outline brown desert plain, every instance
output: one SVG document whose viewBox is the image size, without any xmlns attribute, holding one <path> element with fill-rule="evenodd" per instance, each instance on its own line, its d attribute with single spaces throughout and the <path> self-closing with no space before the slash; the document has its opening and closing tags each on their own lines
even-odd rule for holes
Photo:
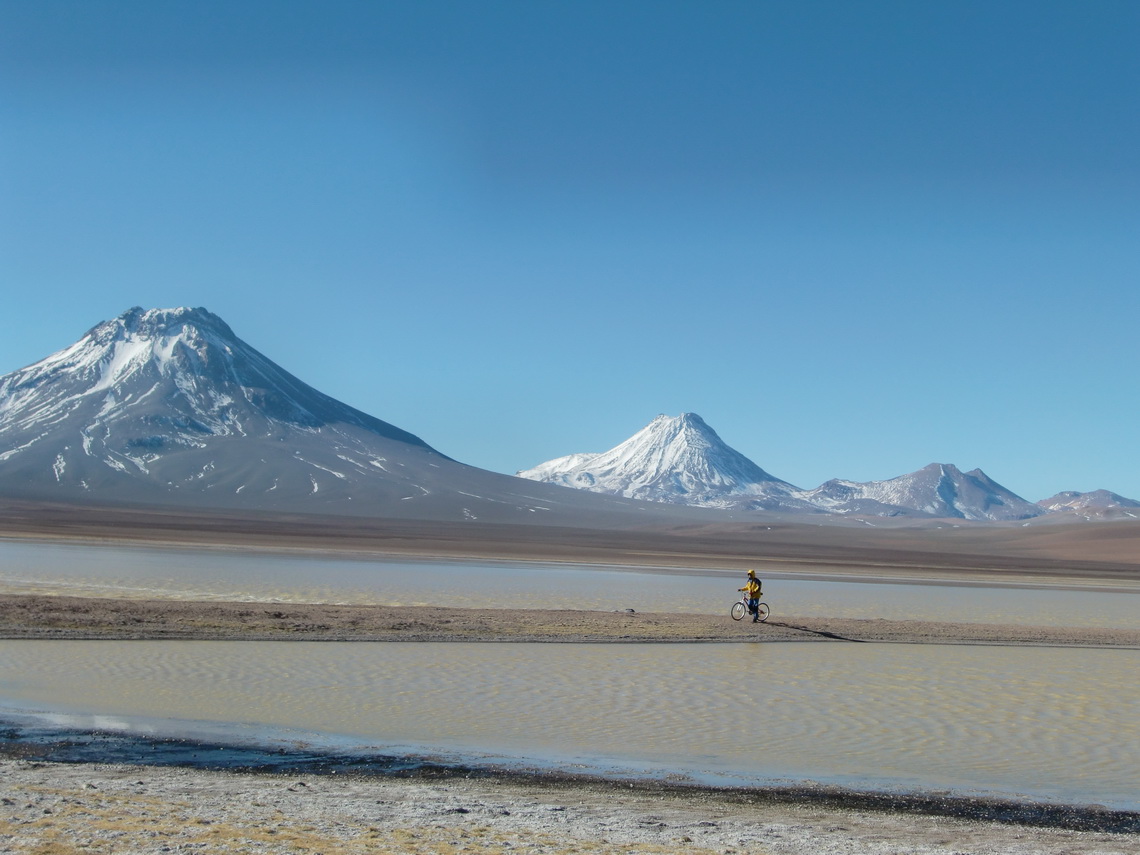
<svg viewBox="0 0 1140 855">
<path fill-rule="evenodd" d="M 50 746 L 28 744 L 9 733 L 0 737 L 0 853 L 156 852 L 373 853 L 666 853 L 1140 853 L 1140 814 L 1095 807 L 1031 806 L 948 797 L 865 794 L 814 788 L 739 790 L 429 766 L 401 774 L 333 774 L 334 770 L 222 770 L 193 766 L 152 766 L 145 761 L 68 763 L 52 762 Z M 984 526 L 822 525 L 776 518 L 743 524 L 697 524 L 610 529 L 175 511 L 147 508 L 100 508 L 8 502 L 0 504 L 0 537 L 21 540 L 383 556 L 531 560 L 657 568 L 761 569 L 773 561 L 785 572 L 931 581 L 965 580 L 1128 591 L 1140 591 L 1140 522 Z M 0 639 L 92 638 L 406 641 L 647 642 L 895 642 L 1111 646 L 1140 649 L 1140 633 L 1126 630 L 788 617 L 774 618 L 758 634 L 717 616 L 502 609 L 472 609 L 173 601 L 0 594 Z"/>
</svg>

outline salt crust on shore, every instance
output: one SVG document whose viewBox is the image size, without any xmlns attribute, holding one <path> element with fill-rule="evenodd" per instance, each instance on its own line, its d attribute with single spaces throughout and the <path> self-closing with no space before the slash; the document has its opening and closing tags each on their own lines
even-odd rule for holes
<svg viewBox="0 0 1140 855">
<path fill-rule="evenodd" d="M 93 853 L 233 852 L 354 854 L 359 853 L 535 853 L 541 855 L 572 853 L 750 853 L 776 855 L 889 855 L 908 853 L 939 855 L 1123 855 L 1140 852 L 1138 835 L 1070 831 L 936 817 L 828 809 L 810 805 L 750 804 L 705 792 L 684 795 L 622 790 L 614 786 L 533 784 L 485 779 L 416 780 L 368 777 L 275 775 L 124 765 L 47 763 L 0 758 L 0 852 L 42 855 Z"/>
</svg>

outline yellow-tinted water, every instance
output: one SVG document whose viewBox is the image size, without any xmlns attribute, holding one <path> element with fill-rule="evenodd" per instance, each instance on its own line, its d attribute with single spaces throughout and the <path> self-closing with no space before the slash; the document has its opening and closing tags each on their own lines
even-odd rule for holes
<svg viewBox="0 0 1140 855">
<path fill-rule="evenodd" d="M 850 644 L 720 645 L 633 645 L 0 641 L 0 706 L 12 709 L 69 711 L 177 733 L 196 720 L 289 729 L 308 738 L 340 738 L 376 748 L 410 746 L 464 755 L 492 754 L 543 762 L 678 773 L 735 782 L 811 779 L 880 787 L 993 791 L 1127 807 L 1140 807 L 1134 780 L 1140 761 L 1140 651 Z"/>
</svg>

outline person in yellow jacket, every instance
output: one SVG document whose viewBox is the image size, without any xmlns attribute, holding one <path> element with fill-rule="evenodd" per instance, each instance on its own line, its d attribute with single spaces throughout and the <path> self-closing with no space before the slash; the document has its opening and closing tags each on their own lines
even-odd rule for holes
<svg viewBox="0 0 1140 855">
<path fill-rule="evenodd" d="M 748 607 L 750 612 L 753 616 L 753 622 L 759 622 L 758 609 L 758 605 L 762 591 L 762 584 L 756 576 L 755 570 L 749 569 L 747 577 L 746 585 L 738 590 L 746 593 L 748 598 Z"/>
</svg>

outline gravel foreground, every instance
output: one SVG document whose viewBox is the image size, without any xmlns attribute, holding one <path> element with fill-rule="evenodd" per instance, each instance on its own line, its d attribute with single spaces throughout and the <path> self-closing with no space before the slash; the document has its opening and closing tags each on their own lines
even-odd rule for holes
<svg viewBox="0 0 1140 855">
<path fill-rule="evenodd" d="M 356 854 L 532 853 L 536 855 L 655 853 L 787 855 L 832 855 L 926 853 L 933 855 L 1117 855 L 1140 852 L 1140 834 L 1069 830 L 937 816 L 837 808 L 807 803 L 783 803 L 745 794 L 700 790 L 681 793 L 628 785 L 453 777 L 418 779 L 337 775 L 271 774 L 129 765 L 46 763 L 32 760 L 0 759 L 0 852 L 27 855 L 73 855 L 77 853 L 291 853 Z"/>
<path fill-rule="evenodd" d="M 0 595 L 0 639 L 141 639 L 470 642 L 483 641 L 546 642 L 839 642 L 962 643 L 1015 645 L 1069 645 L 1140 648 L 1140 630 L 1045 626 L 1028 626 L 869 619 L 770 617 L 765 623 L 735 622 L 725 615 L 514 609 L 470 609 L 437 607 L 165 600 L 29 595 Z"/>
</svg>

